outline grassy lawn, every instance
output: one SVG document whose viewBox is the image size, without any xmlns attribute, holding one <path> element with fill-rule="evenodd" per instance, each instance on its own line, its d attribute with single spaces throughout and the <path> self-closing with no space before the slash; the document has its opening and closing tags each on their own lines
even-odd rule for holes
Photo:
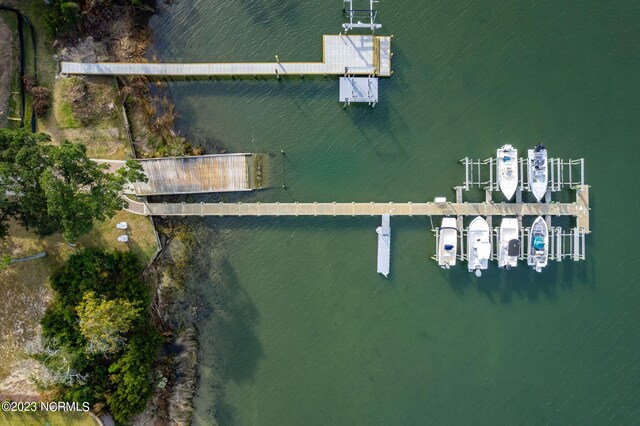
<svg viewBox="0 0 640 426">
<path fill-rule="evenodd" d="M 46 8 L 42 0 L 5 0 L 1 3 L 19 9 L 35 28 L 38 78 L 38 84 L 48 88 L 52 95 L 52 107 L 45 117 L 36 119 L 38 131 L 50 134 L 55 143 L 65 140 L 86 143 L 91 158 L 124 159 L 128 154 L 126 132 L 121 114 L 119 95 L 112 77 L 68 78 L 56 78 L 58 69 L 51 43 L 47 38 L 43 20 Z M 9 103 L 9 117 L 19 117 L 20 106 L 17 41 L 14 51 L 15 72 L 10 89 L 12 94 Z M 25 25 L 24 32 L 25 38 L 26 74 L 33 74 L 33 51 L 30 33 Z M 2 11 L 0 18 L 4 20 L 13 32 L 15 40 L 17 40 L 17 26 L 15 14 Z M 25 116 L 25 127 L 29 128 L 31 119 L 31 99 L 28 95 Z M 70 101 L 70 95 L 75 93 L 81 101 L 74 104 Z M 9 126 L 16 129 L 19 123 L 11 120 Z M 78 88 L 83 88 L 82 92 L 78 92 Z"/>
<path fill-rule="evenodd" d="M 58 267 L 71 252 L 71 248 L 57 235 L 45 237 L 40 237 L 13 223 L 10 230 L 10 236 L 0 243 L 0 253 L 10 255 L 14 258 L 30 256 L 43 251 L 47 253 L 46 257 L 26 262 L 13 264 L 4 271 L 0 272 L 0 298 L 3 302 L 0 306 L 0 320 L 3 325 L 0 336 L 0 381 L 13 370 L 13 365 L 20 360 L 22 349 L 25 343 L 35 337 L 39 326 L 39 322 L 51 298 L 51 293 L 48 283 L 49 274 Z"/>
<path fill-rule="evenodd" d="M 36 34 L 36 41 L 38 76 L 40 84 L 52 89 L 57 71 L 57 64 L 53 57 L 54 52 L 47 38 L 43 20 L 46 12 L 46 7 L 43 1 L 39 0 L 3 0 L 2 3 L 7 6 L 20 10 L 34 27 Z M 26 73 L 33 73 L 33 53 L 31 36 L 25 25 L 25 37 Z M 2 12 L 11 20 L 15 23 L 14 15 L 7 12 Z M 17 28 L 15 25 L 11 28 Z"/>
<path fill-rule="evenodd" d="M 35 338 L 39 329 L 39 323 L 52 296 L 48 281 L 50 274 L 58 268 L 75 249 L 69 246 L 59 234 L 42 237 L 26 230 L 16 223 L 12 223 L 8 237 L 0 243 L 0 255 L 8 254 L 13 258 L 27 257 L 43 251 L 47 253 L 46 257 L 25 262 L 13 264 L 0 273 L 0 301 L 0 321 L 3 325 L 0 334 L 0 382 L 11 373 L 21 360 L 25 343 Z M 78 248 L 87 247 L 96 247 L 134 252 L 138 255 L 143 265 L 148 264 L 156 249 L 156 241 L 150 219 L 121 210 L 112 219 L 96 224 L 92 232 L 82 237 L 78 243 Z M 116 237 L 123 234 L 129 235 L 129 243 L 118 242 Z M 123 221 L 128 223 L 128 230 L 118 230 L 116 224 Z"/>
<path fill-rule="evenodd" d="M 98 424 L 92 417 L 84 413 L 63 413 L 59 412 L 39 413 L 38 412 L 32 413 L 0 412 L 0 425 L 23 426 L 43 426 L 47 425 L 52 426 L 94 426 Z"/>
<path fill-rule="evenodd" d="M 17 24 L 15 14 L 8 12 L 0 12 L 0 19 L 4 22 L 11 32 L 13 38 L 12 59 L 12 64 L 13 72 L 10 79 L 8 102 L 6 115 L 9 119 L 6 127 L 13 128 L 19 128 L 19 121 L 21 100 L 20 96 L 19 75 L 18 69 L 19 63 L 19 52 L 17 38 Z"/>
<path fill-rule="evenodd" d="M 53 91 L 54 84 L 57 71 L 57 64 L 53 57 L 54 53 L 49 42 L 46 38 L 43 20 L 46 8 L 43 1 L 35 0 L 2 0 L 4 5 L 20 10 L 33 26 L 36 34 L 37 71 L 39 84 Z M 19 117 L 20 96 L 19 89 L 17 35 L 17 22 L 14 14 L 9 12 L 2 12 L 0 15 L 13 32 L 16 45 L 14 60 L 15 74 L 11 87 L 12 95 L 10 102 L 10 117 Z M 27 26 L 25 24 L 24 33 L 26 74 L 34 74 L 32 38 Z M 25 127 L 29 127 L 31 120 L 31 101 L 28 96 L 25 114 Z M 46 127 L 45 122 L 47 118 L 43 120 L 37 119 L 38 128 Z M 19 123 L 12 120 L 8 125 L 13 128 L 17 128 Z"/>
<path fill-rule="evenodd" d="M 119 106 L 119 95 L 113 79 L 109 77 L 93 77 L 89 78 L 69 77 L 56 80 L 53 95 L 53 111 L 49 115 L 44 131 L 50 134 L 55 141 L 59 142 L 65 140 L 84 143 L 87 147 L 88 157 L 106 159 L 125 159 L 129 154 L 121 108 Z"/>
<path fill-rule="evenodd" d="M 131 251 L 137 255 L 146 266 L 156 250 L 156 241 L 151 221 L 148 217 L 137 215 L 123 210 L 119 212 L 110 220 L 96 224 L 92 232 L 82 237 L 79 242 L 78 246 L 89 247 L 99 247 L 111 249 L 116 249 L 124 251 Z M 118 222 L 127 222 L 128 226 L 128 230 L 121 230 L 115 227 Z M 129 243 L 124 243 L 117 241 L 117 237 L 124 234 L 128 235 L 129 239 Z"/>
</svg>

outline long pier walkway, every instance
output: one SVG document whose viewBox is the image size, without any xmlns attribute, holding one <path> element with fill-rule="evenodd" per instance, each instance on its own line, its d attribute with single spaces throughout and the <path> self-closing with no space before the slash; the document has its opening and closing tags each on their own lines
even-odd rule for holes
<svg viewBox="0 0 640 426">
<path fill-rule="evenodd" d="M 448 202 L 442 203 L 431 202 L 421 203 L 301 203 L 152 203 L 134 201 L 127 198 L 128 204 L 126 210 L 138 214 L 148 216 L 377 216 L 381 215 L 400 216 L 568 216 L 576 218 L 576 226 L 589 234 L 589 187 L 585 185 L 576 189 L 576 201 L 572 203 L 498 203 L 488 202 L 476 203 L 460 202 L 452 203 Z"/>
<path fill-rule="evenodd" d="M 95 63 L 61 62 L 61 75 L 133 75 L 186 77 L 187 76 L 252 76 L 265 75 L 278 77 L 288 75 L 365 75 L 386 77 L 391 76 L 391 37 L 370 35 L 323 35 L 323 62 L 282 62 L 276 54 L 276 62 L 250 63 Z"/>
</svg>

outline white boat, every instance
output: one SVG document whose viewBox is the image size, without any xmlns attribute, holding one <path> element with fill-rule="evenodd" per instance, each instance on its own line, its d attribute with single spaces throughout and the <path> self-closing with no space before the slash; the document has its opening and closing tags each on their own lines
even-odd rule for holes
<svg viewBox="0 0 640 426">
<path fill-rule="evenodd" d="M 468 270 L 471 272 L 475 272 L 476 276 L 481 276 L 481 270 L 487 269 L 489 257 L 491 256 L 491 251 L 490 230 L 488 224 L 484 218 L 477 216 L 469 225 L 467 237 L 468 259 Z"/>
<path fill-rule="evenodd" d="M 516 192 L 518 185 L 518 161 L 517 150 L 511 144 L 506 144 L 497 150 L 497 180 L 499 188 L 507 199 L 510 200 Z"/>
<path fill-rule="evenodd" d="M 503 218 L 499 229 L 498 254 L 498 264 L 500 268 L 510 269 L 517 266 L 518 257 L 520 253 L 519 227 L 518 220 L 514 218 Z"/>
<path fill-rule="evenodd" d="M 436 254 L 436 258 L 438 265 L 446 269 L 448 269 L 456 264 L 457 246 L 457 238 L 458 234 L 456 226 L 457 226 L 455 218 L 443 218 L 442 221 L 441 226 L 438 231 L 438 245 Z"/>
<path fill-rule="evenodd" d="M 528 149 L 528 181 L 529 189 L 538 201 L 541 201 L 547 191 L 548 179 L 547 150 L 543 144 L 539 144 L 533 149 Z"/>
<path fill-rule="evenodd" d="M 528 252 L 528 265 L 532 266 L 536 272 L 540 272 L 547 265 L 548 259 L 549 240 L 547 223 L 543 217 L 539 216 L 534 222 L 530 230 Z"/>
</svg>

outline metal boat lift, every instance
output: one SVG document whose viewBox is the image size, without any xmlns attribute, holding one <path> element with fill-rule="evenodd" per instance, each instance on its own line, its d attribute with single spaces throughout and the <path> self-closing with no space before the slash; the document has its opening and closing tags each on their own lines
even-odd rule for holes
<svg viewBox="0 0 640 426">
<path fill-rule="evenodd" d="M 375 22 L 377 16 L 377 12 L 374 8 L 375 3 L 378 3 L 378 0 L 369 0 L 369 9 L 354 9 L 353 4 L 354 0 L 344 0 L 343 10 L 350 21 L 342 25 L 346 35 L 350 29 L 371 29 L 373 34 L 377 28 L 378 29 L 382 27 L 382 25 Z"/>
<path fill-rule="evenodd" d="M 485 202 L 492 203 L 492 193 L 499 191 L 497 179 L 497 159 L 492 157 L 484 160 L 466 157 L 459 161 L 465 166 L 465 179 L 463 184 L 454 188 L 456 192 L 456 203 L 463 203 L 463 191 L 468 191 L 475 187 L 485 190 Z M 572 227 L 566 230 L 559 226 L 553 227 L 551 221 L 551 216 L 547 215 L 545 219 L 549 230 L 549 246 L 548 259 L 552 261 L 560 261 L 564 259 L 569 259 L 575 261 L 585 260 L 585 229 L 577 227 Z M 551 194 L 562 190 L 566 188 L 574 190 L 578 189 L 584 185 L 584 159 L 574 159 L 565 160 L 557 158 L 548 158 L 549 187 L 545 197 L 545 203 L 552 203 Z M 459 241 L 457 252 L 457 260 L 464 261 L 468 260 L 466 247 L 468 228 L 463 226 L 463 216 L 457 216 L 457 225 Z M 519 184 L 515 199 L 516 203 L 522 203 L 522 193 L 529 190 L 527 171 L 527 158 L 520 157 L 518 161 L 519 165 Z M 520 251 L 519 260 L 526 261 L 528 257 L 527 248 L 530 241 L 530 227 L 523 227 L 522 216 L 516 216 L 519 223 L 520 241 Z M 499 227 L 493 227 L 492 216 L 487 216 L 486 219 L 491 230 L 490 239 L 492 246 L 490 260 L 496 260 L 498 256 Z M 439 230 L 437 226 L 434 230 L 436 238 L 436 251 L 438 246 Z"/>
<path fill-rule="evenodd" d="M 560 262 L 565 259 L 576 261 L 585 260 L 585 232 L 575 227 L 571 228 L 567 231 L 560 227 L 551 227 L 549 230 L 549 247 L 548 260 Z M 460 262 L 468 260 L 466 247 L 468 228 L 459 228 L 458 233 L 459 241 L 457 251 L 457 258 Z M 527 247 L 530 242 L 530 227 L 524 228 L 520 227 L 520 251 L 519 260 L 524 261 L 528 259 Z M 494 227 L 490 235 L 492 250 L 489 260 L 493 261 L 498 259 L 499 227 Z M 439 226 L 432 230 L 434 231 L 436 242 L 436 250 L 439 245 Z M 435 259 L 435 254 L 431 259 Z"/>
<path fill-rule="evenodd" d="M 557 158 L 550 158 L 547 160 L 549 189 L 552 192 L 557 192 L 566 188 L 575 189 L 584 185 L 584 159 L 573 159 L 565 160 Z M 469 191 L 473 187 L 481 188 L 487 191 L 495 192 L 499 191 L 497 179 L 497 159 L 492 157 L 484 160 L 476 159 L 465 157 L 459 161 L 465 166 L 465 180 L 462 187 L 465 191 Z M 520 191 L 528 191 L 527 158 L 518 157 L 519 169 L 519 183 L 518 187 Z"/>
</svg>

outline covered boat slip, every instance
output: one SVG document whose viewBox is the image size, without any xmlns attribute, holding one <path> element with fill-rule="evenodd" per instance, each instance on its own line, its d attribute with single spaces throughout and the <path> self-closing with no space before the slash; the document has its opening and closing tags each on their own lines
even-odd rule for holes
<svg viewBox="0 0 640 426">
<path fill-rule="evenodd" d="M 135 75 L 158 76 L 244 76 L 267 75 L 275 76 L 286 75 L 371 75 L 387 77 L 391 75 L 391 36 L 359 35 L 323 35 L 323 62 L 283 62 L 277 54 L 274 62 L 203 63 L 97 63 L 61 62 L 61 75 Z"/>
</svg>

